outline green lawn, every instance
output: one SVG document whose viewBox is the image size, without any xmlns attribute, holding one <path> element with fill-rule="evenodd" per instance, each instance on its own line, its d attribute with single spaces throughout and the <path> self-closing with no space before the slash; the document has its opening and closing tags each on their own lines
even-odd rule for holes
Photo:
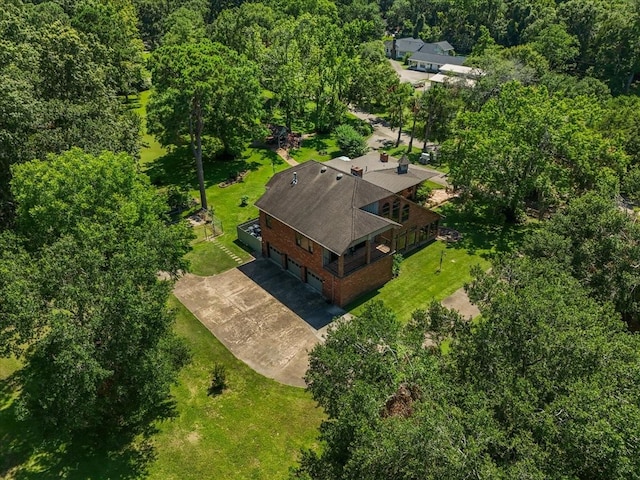
<svg viewBox="0 0 640 480">
<path fill-rule="evenodd" d="M 296 462 L 300 449 L 313 446 L 318 427 L 324 416 L 304 390 L 281 385 L 256 373 L 244 363 L 238 360 L 223 346 L 179 302 L 173 300 L 178 309 L 177 332 L 186 338 L 194 354 L 194 361 L 182 372 L 180 384 L 174 389 L 180 415 L 174 420 L 161 425 L 159 434 L 154 437 L 159 458 L 150 467 L 151 478 L 172 479 L 232 478 L 237 479 L 275 479 L 287 477 L 288 468 Z M 207 396 L 211 367 L 216 361 L 226 365 L 229 389 L 216 398 Z"/>
<path fill-rule="evenodd" d="M 135 101 L 136 105 L 135 111 L 139 114 L 142 119 L 142 124 L 143 130 L 141 156 L 140 161 L 143 166 L 156 159 L 166 154 L 167 152 L 160 144 L 155 137 L 147 133 L 146 126 L 146 106 L 149 99 L 150 91 L 143 91 Z"/>
<path fill-rule="evenodd" d="M 429 180 L 423 183 L 430 188 L 432 190 L 444 189 L 445 187 L 442 185 Z"/>
<path fill-rule="evenodd" d="M 483 269 L 489 268 L 491 259 L 496 253 L 512 251 L 519 245 L 525 233 L 536 226 L 535 223 L 522 226 L 503 226 L 483 222 L 475 215 L 461 212 L 458 206 L 451 202 L 437 209 L 444 217 L 443 224 L 462 233 L 462 239 L 455 243 L 434 242 L 406 257 L 401 265 L 400 275 L 379 289 L 360 298 L 347 306 L 347 310 L 355 314 L 362 311 L 364 303 L 372 299 L 384 301 L 397 315 L 401 321 L 408 321 L 414 310 L 427 307 L 432 300 L 442 300 L 471 280 L 470 268 L 478 263 Z M 440 270 L 440 261 L 442 257 L 442 270 Z"/>
<path fill-rule="evenodd" d="M 116 454 L 102 450 L 88 452 L 82 447 L 55 445 L 32 433 L 29 425 L 15 420 L 14 389 L 11 374 L 19 365 L 15 360 L 0 359 L 0 477 L 9 479 L 54 478 L 122 478 L 183 479 L 221 478 L 238 479 L 286 479 L 289 467 L 295 464 L 301 448 L 314 447 L 318 427 L 324 416 L 304 390 L 281 385 L 258 374 L 236 358 L 223 346 L 176 299 L 170 302 L 177 310 L 176 331 L 186 339 L 193 353 L 193 362 L 181 372 L 179 384 L 173 389 L 178 416 L 157 426 L 159 430 L 151 439 L 152 451 L 144 450 L 143 444 Z M 224 364 L 227 370 L 228 389 L 218 396 L 207 396 L 211 368 L 216 362 Z"/>
<path fill-rule="evenodd" d="M 267 149 L 249 148 L 238 158 L 221 160 L 206 158 L 206 141 L 204 162 L 205 184 L 209 207 L 221 221 L 224 233 L 216 239 L 243 260 L 249 260 L 250 254 L 237 242 L 236 225 L 257 216 L 259 211 L 252 205 L 264 192 L 265 185 L 273 173 L 288 167 L 285 162 L 272 151 Z M 152 136 L 145 135 L 141 159 L 142 170 L 151 178 L 152 183 L 161 189 L 169 185 L 186 186 L 194 199 L 200 199 L 194 162 L 191 152 L 187 146 L 173 148 L 169 150 L 163 149 Z M 202 231 L 196 231 L 197 238 L 193 243 L 193 250 L 186 256 L 191 263 L 191 271 L 198 275 L 212 275 L 230 269 L 238 264 L 213 243 L 203 240 Z M 218 186 L 232 175 L 243 171 L 247 172 L 242 182 L 223 187 Z M 144 121 L 149 92 L 143 92 L 138 99 L 138 112 Z M 247 207 L 240 207 L 241 199 L 245 195 L 249 198 Z"/>
<path fill-rule="evenodd" d="M 327 134 L 319 134 L 310 138 L 303 140 L 301 147 L 302 148 L 290 150 L 290 154 L 293 159 L 300 163 L 303 163 L 310 160 L 326 161 L 339 156 L 342 154 L 334 137 Z"/>
</svg>

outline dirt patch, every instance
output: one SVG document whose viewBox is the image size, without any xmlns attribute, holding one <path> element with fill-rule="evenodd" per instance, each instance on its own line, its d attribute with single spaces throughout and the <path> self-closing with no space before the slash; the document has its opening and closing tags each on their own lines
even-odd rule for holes
<svg viewBox="0 0 640 480">
<path fill-rule="evenodd" d="M 472 319 L 480 315 L 479 309 L 470 301 L 468 296 L 463 288 L 460 288 L 450 296 L 442 300 L 441 304 L 447 308 L 456 310 L 465 318 Z"/>
<path fill-rule="evenodd" d="M 445 203 L 458 195 L 446 189 L 436 189 L 432 191 L 431 197 L 428 199 L 427 206 L 431 208 L 441 205 Z"/>
</svg>

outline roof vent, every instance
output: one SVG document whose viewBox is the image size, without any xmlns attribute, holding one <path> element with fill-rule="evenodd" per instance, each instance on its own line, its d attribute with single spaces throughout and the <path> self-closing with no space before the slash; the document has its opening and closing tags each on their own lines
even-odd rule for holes
<svg viewBox="0 0 640 480">
<path fill-rule="evenodd" d="M 343 178 L 343 174 L 341 173 L 339 173 L 336 177 L 337 180 L 341 180 L 339 179 Z"/>
<path fill-rule="evenodd" d="M 292 177 L 291 185 L 296 185 L 298 181 L 297 174 L 297 172 L 293 172 L 293 179 Z"/>
<path fill-rule="evenodd" d="M 327 167 L 326 166 L 322 166 L 320 171 L 322 172 L 320 173 L 323 173 L 327 171 Z"/>
</svg>

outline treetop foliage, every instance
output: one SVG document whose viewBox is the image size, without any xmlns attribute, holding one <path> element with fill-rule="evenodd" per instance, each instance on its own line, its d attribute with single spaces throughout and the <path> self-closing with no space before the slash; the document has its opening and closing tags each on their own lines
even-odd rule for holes
<svg viewBox="0 0 640 480">
<path fill-rule="evenodd" d="M 166 207 L 145 176 L 138 173 L 134 160 L 126 154 L 104 153 L 97 157 L 75 149 L 42 161 L 32 161 L 13 167 L 12 189 L 17 205 L 16 234 L 5 233 L 0 240 L 5 248 L 0 259 L 0 271 L 7 273 L 0 282 L 0 335 L 4 354 L 11 352 L 24 359 L 25 365 L 19 373 L 20 387 L 19 410 L 40 420 L 42 427 L 68 433 L 110 435 L 116 432 L 134 435 L 147 427 L 150 421 L 170 414 L 169 387 L 175 381 L 178 370 L 188 359 L 186 348 L 171 331 L 173 317 L 165 305 L 174 279 L 186 266 L 184 258 L 191 234 L 184 225 L 167 225 L 163 216 Z M 166 280 L 158 279 L 159 272 L 165 272 Z"/>
<path fill-rule="evenodd" d="M 322 453 L 306 451 L 296 478 L 329 479 L 381 478 L 450 479 L 472 476 L 494 478 L 636 478 L 638 445 L 627 440 L 636 437 L 640 412 L 638 397 L 638 337 L 627 333 L 611 307 L 597 304 L 575 279 L 550 261 L 525 258 L 496 263 L 491 273 L 476 272 L 476 278 L 469 288 L 470 297 L 479 304 L 483 318 L 473 325 L 435 303 L 428 310 L 416 312 L 408 325 L 402 327 L 382 304 L 371 304 L 360 317 L 336 326 L 325 343 L 314 348 L 307 378 L 309 391 L 330 416 L 321 429 Z"/>
</svg>

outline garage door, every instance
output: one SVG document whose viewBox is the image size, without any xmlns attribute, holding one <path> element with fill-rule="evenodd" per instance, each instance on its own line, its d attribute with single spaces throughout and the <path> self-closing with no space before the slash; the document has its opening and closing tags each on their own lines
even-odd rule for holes
<svg viewBox="0 0 640 480">
<path fill-rule="evenodd" d="M 319 292 L 322 293 L 322 279 L 309 270 L 307 270 L 307 281 L 310 286 Z"/>
<path fill-rule="evenodd" d="M 288 257 L 287 262 L 287 268 L 289 271 L 291 273 L 299 279 L 301 279 L 301 265 L 295 261 Z"/>
<path fill-rule="evenodd" d="M 282 256 L 280 252 L 271 245 L 269 245 L 269 258 L 275 263 L 280 266 L 282 266 Z"/>
</svg>

